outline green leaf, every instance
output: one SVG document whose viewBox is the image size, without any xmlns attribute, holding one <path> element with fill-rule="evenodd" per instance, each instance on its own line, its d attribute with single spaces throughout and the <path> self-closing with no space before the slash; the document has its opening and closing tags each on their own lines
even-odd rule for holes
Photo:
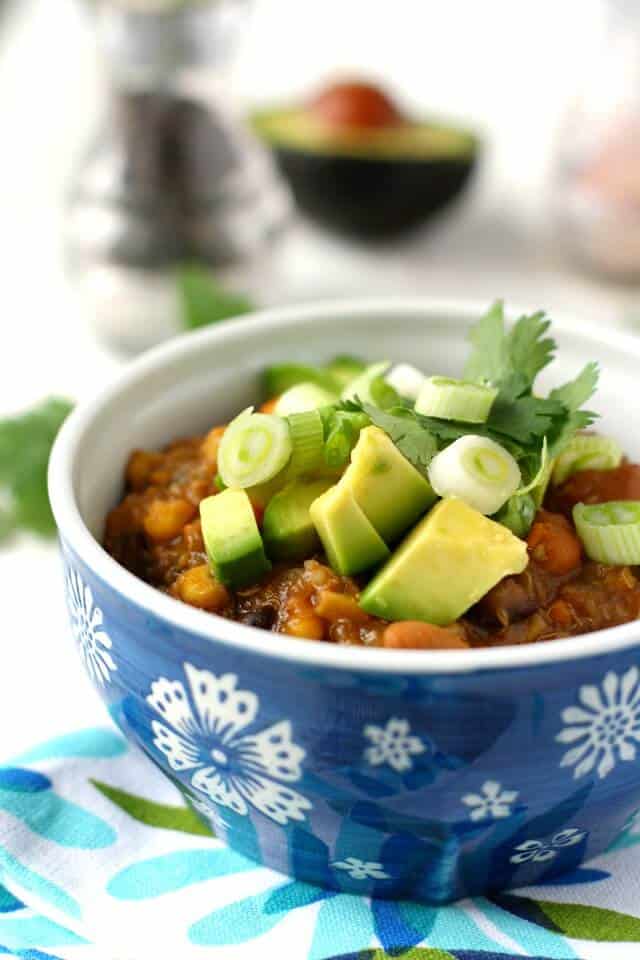
<svg viewBox="0 0 640 960">
<path fill-rule="evenodd" d="M 552 361 L 556 345 L 554 340 L 545 336 L 550 324 L 543 311 L 520 317 L 509 333 L 505 329 L 503 302 L 496 302 L 471 331 L 470 338 L 474 348 L 465 369 L 465 378 L 480 383 L 489 383 L 500 390 L 499 399 L 504 403 L 509 403 L 526 394 L 530 394 L 537 374 Z"/>
<path fill-rule="evenodd" d="M 90 782 L 110 801 L 134 819 L 148 826 L 202 836 L 215 836 L 213 830 L 202 822 L 189 807 L 164 805 L 110 786 L 93 778 Z"/>
<path fill-rule="evenodd" d="M 487 425 L 491 431 L 507 436 L 524 446 L 538 442 L 547 434 L 558 417 L 563 417 L 565 410 L 561 403 L 552 399 L 543 399 L 530 396 L 525 396 L 509 403 L 498 399 L 492 409 Z"/>
<path fill-rule="evenodd" d="M 252 303 L 246 296 L 227 291 L 218 284 L 207 269 L 197 264 L 187 264 L 179 269 L 177 275 L 177 284 L 182 310 L 182 323 L 186 329 L 193 330 L 250 312 L 254 308 Z"/>
<path fill-rule="evenodd" d="M 603 942 L 640 942 L 640 918 L 607 909 L 586 905 L 538 901 L 538 906 L 556 928 L 567 937 Z"/>
<path fill-rule="evenodd" d="M 428 467 L 438 450 L 438 446 L 435 436 L 427 429 L 412 415 L 410 411 L 396 408 L 392 411 L 384 411 L 367 404 L 363 404 L 363 409 L 372 422 L 386 433 L 400 451 L 413 466 L 426 476 Z"/>
<path fill-rule="evenodd" d="M 491 898 L 499 907 L 523 919 L 549 930 L 572 938 L 606 942 L 640 942 L 640 918 L 607 909 L 587 905 L 535 900 L 510 894 L 500 894 Z"/>
<path fill-rule="evenodd" d="M 587 402 L 596 391 L 599 378 L 599 366 L 595 361 L 587 364 L 576 378 L 563 386 L 551 391 L 549 398 L 561 402 L 571 413 L 575 412 Z"/>
<path fill-rule="evenodd" d="M 552 391 L 549 396 L 552 400 L 560 401 L 568 412 L 564 422 L 558 424 L 550 443 L 550 454 L 553 458 L 558 455 L 570 441 L 577 431 L 585 429 L 597 419 L 598 415 L 590 411 L 578 409 L 591 398 L 597 388 L 599 376 L 599 368 L 597 363 L 592 362 L 587 365 L 576 378 L 563 386 Z"/>
<path fill-rule="evenodd" d="M 0 544 L 4 540 L 8 539 L 15 531 L 17 525 L 15 513 L 14 509 L 0 509 Z"/>
<path fill-rule="evenodd" d="M 394 948 L 393 953 L 388 953 L 383 949 L 366 949 L 353 953 L 331 957 L 329 960 L 456 960 L 455 955 L 443 949 L 427 947 L 412 947 L 405 950 Z"/>
<path fill-rule="evenodd" d="M 55 534 L 55 524 L 49 502 L 47 490 L 47 471 L 51 448 L 60 428 L 73 406 L 70 401 L 54 397 L 46 400 L 26 413 L 0 421 L 0 501 L 4 502 L 0 515 L 0 539 L 19 528 L 27 529 L 44 536 Z"/>
<path fill-rule="evenodd" d="M 507 338 L 505 333 L 504 306 L 503 301 L 496 301 L 489 310 L 479 321 L 470 332 L 469 338 L 473 347 L 471 354 L 464 369 L 464 379 L 474 382 L 483 383 L 499 384 L 502 380 L 508 367 L 508 357 Z"/>
<path fill-rule="evenodd" d="M 523 374 L 531 385 L 540 371 L 552 362 L 556 345 L 552 338 L 544 336 L 550 328 L 551 323 L 543 310 L 531 315 L 523 315 L 516 321 L 509 335 L 509 350 L 512 366 Z"/>
</svg>

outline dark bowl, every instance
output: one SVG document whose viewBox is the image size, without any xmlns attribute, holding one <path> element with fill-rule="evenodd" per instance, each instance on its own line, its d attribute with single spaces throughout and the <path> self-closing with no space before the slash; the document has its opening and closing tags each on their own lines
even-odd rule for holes
<svg viewBox="0 0 640 960">
<path fill-rule="evenodd" d="M 316 153 L 278 145 L 272 147 L 277 166 L 290 187 L 297 205 L 301 212 L 324 227 L 355 238 L 370 240 L 386 240 L 419 228 L 454 201 L 463 192 L 477 163 L 477 151 L 461 158 L 434 158 L 416 159 Z"/>
</svg>

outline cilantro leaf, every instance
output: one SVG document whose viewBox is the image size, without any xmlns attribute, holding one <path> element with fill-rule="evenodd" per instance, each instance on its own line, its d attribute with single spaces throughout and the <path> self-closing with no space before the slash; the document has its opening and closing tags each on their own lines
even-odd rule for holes
<svg viewBox="0 0 640 960">
<path fill-rule="evenodd" d="M 597 363 L 593 362 L 587 364 L 576 378 L 563 386 L 550 391 L 549 397 L 562 403 L 570 412 L 574 413 L 590 399 L 596 391 L 599 378 L 599 367 Z"/>
<path fill-rule="evenodd" d="M 520 317 L 508 335 L 508 350 L 512 372 L 507 382 L 503 386 L 501 392 L 503 396 L 509 392 L 515 398 L 531 390 L 538 374 L 553 361 L 556 345 L 554 340 L 544 336 L 550 326 L 550 321 L 545 318 L 545 313 L 541 311 L 533 315 Z"/>
<path fill-rule="evenodd" d="M 557 456 L 572 438 L 577 431 L 585 429 L 597 419 L 598 415 L 591 411 L 578 409 L 588 401 L 596 390 L 599 377 L 599 368 L 597 363 L 593 362 L 586 365 L 577 377 L 563 386 L 551 391 L 549 398 L 558 401 L 563 404 L 566 414 L 564 421 L 556 424 L 556 428 L 551 437 L 550 444 L 550 456 Z"/>
<path fill-rule="evenodd" d="M 0 539 L 18 528 L 28 529 L 45 536 L 55 533 L 55 524 L 49 503 L 47 491 L 47 467 L 52 446 L 59 429 L 73 407 L 67 399 L 49 398 L 27 413 L 0 421 L 0 495 L 4 506 L 0 514 Z"/>
<path fill-rule="evenodd" d="M 505 331 L 504 310 L 504 305 L 502 301 L 496 301 L 489 310 L 477 323 L 472 329 L 469 336 L 473 349 L 464 369 L 464 379 L 478 383 L 499 384 L 503 379 L 508 363 L 507 343 Z"/>
<path fill-rule="evenodd" d="M 216 281 L 208 270 L 197 264 L 187 264 L 178 269 L 177 280 L 178 293 L 182 310 L 182 323 L 186 329 L 193 330 L 250 312 L 253 308 L 251 301 L 245 296 L 224 290 Z"/>
<path fill-rule="evenodd" d="M 386 433 L 398 449 L 417 470 L 426 476 L 428 466 L 438 450 L 438 446 L 435 436 L 419 422 L 417 418 L 410 410 L 403 408 L 394 408 L 390 411 L 383 411 L 369 404 L 363 404 L 363 409 L 372 422 Z"/>
<path fill-rule="evenodd" d="M 556 418 L 564 416 L 565 409 L 559 401 L 529 396 L 523 396 L 509 403 L 499 398 L 494 405 L 487 424 L 491 431 L 507 436 L 524 446 L 532 444 L 546 435 L 551 428 Z"/>
<path fill-rule="evenodd" d="M 506 403 L 530 393 L 538 373 L 552 361 L 556 345 L 554 340 L 545 336 L 550 324 L 543 311 L 520 317 L 508 333 L 505 328 L 503 303 L 498 301 L 471 331 L 470 338 L 474 348 L 465 368 L 465 378 L 474 382 L 487 383 L 499 388 L 499 398 Z"/>
</svg>

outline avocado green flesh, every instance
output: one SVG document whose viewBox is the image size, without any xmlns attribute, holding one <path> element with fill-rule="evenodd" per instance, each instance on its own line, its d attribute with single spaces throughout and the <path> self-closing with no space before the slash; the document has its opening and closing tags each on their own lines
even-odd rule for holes
<svg viewBox="0 0 640 960">
<path fill-rule="evenodd" d="M 253 127 L 259 135 L 272 144 L 300 151 L 334 155 L 392 158 L 421 161 L 428 159 L 469 158 L 476 150 L 476 139 L 470 132 L 439 124 L 423 123 L 409 123 L 399 126 L 379 128 L 360 128 L 333 130 L 304 109 L 281 109 L 256 113 L 252 119 Z"/>
<path fill-rule="evenodd" d="M 310 482 L 293 482 L 275 495 L 266 508 L 263 525 L 263 534 L 265 546 L 272 559 L 294 561 L 308 558 L 319 549 L 320 541 L 309 511 L 310 505 L 332 485 L 332 480 Z"/>
<path fill-rule="evenodd" d="M 453 623 L 504 577 L 522 572 L 527 564 L 527 544 L 513 535 L 510 531 L 469 507 L 461 500 L 450 498 L 440 501 L 402 543 L 387 563 L 371 581 L 360 597 L 360 605 L 366 612 L 387 620 L 417 620 L 444 626 Z"/>
<path fill-rule="evenodd" d="M 200 503 L 200 510 L 203 538 L 211 567 L 216 577 L 223 583 L 235 589 L 255 583 L 271 568 L 256 521 L 251 502 L 244 491 L 229 489 L 207 498 Z"/>
<path fill-rule="evenodd" d="M 393 543 L 438 499 L 429 483 L 401 453 L 387 435 L 376 426 L 370 426 L 361 431 L 358 441 L 351 455 L 351 463 L 341 480 L 342 484 L 348 485 L 356 501 L 382 539 L 388 543 Z"/>
<path fill-rule="evenodd" d="M 349 486 L 339 483 L 329 489 L 311 504 L 310 514 L 333 570 L 342 575 L 352 575 L 375 566 L 388 558 L 390 551 L 355 500 Z"/>
</svg>

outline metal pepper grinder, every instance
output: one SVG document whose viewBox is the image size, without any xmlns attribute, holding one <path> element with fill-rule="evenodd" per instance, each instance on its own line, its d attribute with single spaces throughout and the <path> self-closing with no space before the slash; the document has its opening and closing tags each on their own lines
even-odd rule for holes
<svg viewBox="0 0 640 960">
<path fill-rule="evenodd" d="M 267 154 L 245 128 L 226 94 L 226 71 L 247 11 L 247 0 L 98 0 L 95 10 L 96 34 L 107 77 L 108 110 L 76 176 L 69 200 L 67 224 L 68 259 L 73 279 L 101 337 L 117 348 L 131 352 L 146 348 L 181 329 L 175 281 L 175 267 L 181 262 L 195 259 L 209 263 L 219 272 L 255 258 L 286 217 L 289 201 Z"/>
</svg>

